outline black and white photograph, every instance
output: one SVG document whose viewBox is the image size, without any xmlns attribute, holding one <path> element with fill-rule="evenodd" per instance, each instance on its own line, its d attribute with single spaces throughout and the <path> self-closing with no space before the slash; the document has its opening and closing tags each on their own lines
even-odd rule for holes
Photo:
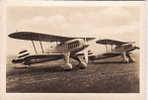
<svg viewBox="0 0 148 100">
<path fill-rule="evenodd" d="M 32 0 L 37 2 L 38 1 L 63 1 L 68 2 L 66 1 L 71 2 L 71 1 L 74 2 L 78 2 L 76 1 L 80 2 L 78 1 L 82 2 L 80 1 L 84 2 L 82 1 L 87 2 L 87 1 L 90 2 L 94 2 L 107 1 L 147 1 L 145 0 Z"/>
<path fill-rule="evenodd" d="M 65 6 L 56 5 L 52 6 L 7 6 L 7 33 L 6 35 L 7 41 L 6 84 L 6 92 L 9 93 L 124 93 L 140 93 L 140 75 L 141 69 L 145 69 L 145 66 L 141 66 L 141 51 L 143 47 L 141 44 L 141 35 L 144 35 L 142 25 L 143 27 L 143 22 L 141 18 L 143 18 L 142 10 L 143 6 L 129 6 L 125 5 L 107 6 L 108 5 L 100 6 Z"/>
</svg>

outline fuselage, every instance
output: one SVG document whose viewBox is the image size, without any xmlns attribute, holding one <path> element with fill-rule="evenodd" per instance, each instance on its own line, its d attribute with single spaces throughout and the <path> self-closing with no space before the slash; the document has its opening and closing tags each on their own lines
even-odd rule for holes
<svg viewBox="0 0 148 100">
<path fill-rule="evenodd" d="M 129 52 L 134 50 L 138 48 L 132 44 L 125 44 L 120 46 L 115 47 L 113 51 L 111 52 L 116 53 Z"/>
<path fill-rule="evenodd" d="M 139 47 L 135 46 L 132 44 L 126 44 L 118 46 L 117 46 L 113 48 L 113 49 L 108 52 L 94 56 L 95 55 L 92 55 L 88 58 L 92 60 L 97 60 L 102 59 L 114 57 L 123 55 L 124 53 L 128 55 L 129 53 L 130 52 L 136 49 L 139 49 Z"/>
<path fill-rule="evenodd" d="M 76 53 L 88 47 L 89 46 L 85 40 L 81 39 L 72 39 L 74 40 L 70 40 L 63 43 L 58 44 L 53 48 L 51 49 L 53 50 L 49 50 L 46 52 L 41 54 L 31 55 L 26 55 L 28 51 L 24 52 L 21 53 L 23 54 L 18 54 L 17 58 L 12 61 L 14 63 L 22 63 L 26 65 L 31 64 L 39 63 L 48 61 L 57 60 L 63 58 L 64 58 L 64 54 L 70 52 L 70 56 L 72 56 Z"/>
<path fill-rule="evenodd" d="M 88 47 L 89 46 L 85 40 L 81 39 L 72 39 L 74 40 L 70 40 L 59 44 L 51 50 L 48 50 L 47 53 L 53 52 L 56 53 L 56 52 L 59 53 L 64 53 L 71 52 L 69 53 L 73 54 L 82 50 Z"/>
</svg>

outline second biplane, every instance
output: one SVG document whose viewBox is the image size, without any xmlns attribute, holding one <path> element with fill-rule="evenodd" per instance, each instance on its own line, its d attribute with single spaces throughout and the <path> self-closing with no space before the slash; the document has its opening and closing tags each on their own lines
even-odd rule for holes
<svg viewBox="0 0 148 100">
<path fill-rule="evenodd" d="M 136 42 L 125 42 L 116 40 L 106 39 L 100 39 L 102 40 L 97 40 L 96 43 L 99 44 L 105 45 L 106 49 L 106 52 L 100 55 L 93 55 L 88 58 L 92 60 L 96 60 L 108 58 L 119 56 L 121 56 L 123 58 L 123 62 L 127 63 L 134 62 L 135 62 L 135 59 L 130 55 L 132 55 L 132 51 L 136 50 L 137 49 L 141 49 L 137 46 L 133 44 Z"/>
</svg>

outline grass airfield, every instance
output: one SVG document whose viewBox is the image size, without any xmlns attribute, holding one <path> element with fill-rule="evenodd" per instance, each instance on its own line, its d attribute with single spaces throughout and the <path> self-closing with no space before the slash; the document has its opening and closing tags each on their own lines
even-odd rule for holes
<svg viewBox="0 0 148 100">
<path fill-rule="evenodd" d="M 136 60 L 136 62 L 127 64 L 121 62 L 121 58 L 120 57 L 116 57 L 104 60 L 92 61 L 90 61 L 87 68 L 85 69 L 80 69 L 79 67 L 73 67 L 75 68 L 71 71 L 64 71 L 61 65 L 64 64 L 62 60 L 61 61 L 57 61 L 46 63 L 35 65 L 26 69 L 27 68 L 22 68 L 25 66 L 11 64 L 11 59 L 12 61 L 13 57 L 8 57 L 6 72 L 6 91 L 9 93 L 139 93 L 139 54 L 135 54 L 134 56 Z M 78 63 L 72 62 L 74 66 Z"/>
</svg>

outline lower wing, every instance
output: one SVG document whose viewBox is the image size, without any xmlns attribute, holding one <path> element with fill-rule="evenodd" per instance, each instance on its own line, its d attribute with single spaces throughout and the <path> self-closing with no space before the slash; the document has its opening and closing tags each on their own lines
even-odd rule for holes
<svg viewBox="0 0 148 100">
<path fill-rule="evenodd" d="M 56 60 L 61 59 L 63 58 L 63 54 L 59 54 L 58 52 L 58 54 L 54 53 L 55 54 L 47 54 L 35 55 L 31 55 L 21 58 L 17 58 L 12 60 L 12 63 L 22 63 L 26 65 L 28 65 L 32 64 L 41 63 L 45 62 L 52 61 Z"/>
<path fill-rule="evenodd" d="M 120 56 L 122 54 L 118 53 L 103 53 L 105 54 L 95 55 L 90 55 L 89 58 L 91 60 L 99 60 L 113 57 Z"/>
</svg>

